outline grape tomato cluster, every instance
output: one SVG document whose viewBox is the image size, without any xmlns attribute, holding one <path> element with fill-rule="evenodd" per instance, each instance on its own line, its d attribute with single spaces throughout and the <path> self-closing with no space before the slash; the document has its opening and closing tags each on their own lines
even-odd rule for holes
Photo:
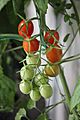
<svg viewBox="0 0 80 120">
<path fill-rule="evenodd" d="M 34 30 L 34 26 L 32 21 L 31 20 L 27 22 L 27 20 L 23 20 L 19 23 L 18 28 L 18 34 L 24 38 L 22 45 L 24 50 L 26 54 L 25 63 L 21 69 L 20 72 L 20 76 L 22 80 L 21 81 L 19 85 L 20 91 L 24 94 L 29 94 L 30 98 L 34 101 L 38 101 L 41 97 L 41 96 L 46 99 L 51 97 L 53 93 L 53 91 L 51 85 L 49 83 L 49 77 L 55 77 L 59 74 L 60 70 L 59 69 L 59 65 L 57 64 L 53 64 L 60 61 L 62 57 L 62 50 L 59 44 L 58 45 L 59 37 L 59 33 L 55 30 L 48 30 L 44 32 L 44 41 L 46 45 L 46 50 L 45 55 L 48 62 L 43 66 L 43 70 L 41 72 L 40 67 L 42 65 L 41 58 L 42 60 L 41 56 L 42 52 L 41 51 L 41 46 L 42 48 L 40 41 L 35 37 L 36 38 L 32 38 L 32 34 Z"/>
</svg>

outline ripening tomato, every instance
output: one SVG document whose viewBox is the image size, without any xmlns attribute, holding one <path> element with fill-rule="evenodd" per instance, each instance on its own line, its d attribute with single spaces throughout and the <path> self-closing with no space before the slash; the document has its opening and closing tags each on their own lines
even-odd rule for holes
<svg viewBox="0 0 80 120">
<path fill-rule="evenodd" d="M 51 77 L 55 77 L 59 74 L 60 70 L 59 65 L 51 65 L 47 64 L 44 69 L 44 71 L 46 75 Z"/>
<path fill-rule="evenodd" d="M 58 43 L 57 42 L 58 39 L 59 41 L 59 33 L 55 30 L 50 30 L 46 32 L 44 38 L 44 40 L 50 44 Z M 56 38 L 56 42 L 55 40 Z"/>
<path fill-rule="evenodd" d="M 29 38 L 25 38 L 24 42 L 23 40 L 23 45 L 24 51 L 30 53 L 34 53 L 38 51 L 39 47 L 39 42 L 35 37 L 33 40 L 29 41 L 26 40 Z"/>
<path fill-rule="evenodd" d="M 59 62 L 61 60 L 62 56 L 62 50 L 60 46 L 58 45 L 57 44 L 54 48 L 48 47 L 46 51 L 46 56 L 48 60 L 52 63 Z"/>
<path fill-rule="evenodd" d="M 25 38 L 25 37 L 30 36 L 32 35 L 34 28 L 32 21 L 29 21 L 28 24 L 23 20 L 19 23 L 18 27 L 18 31 L 19 35 Z"/>
</svg>

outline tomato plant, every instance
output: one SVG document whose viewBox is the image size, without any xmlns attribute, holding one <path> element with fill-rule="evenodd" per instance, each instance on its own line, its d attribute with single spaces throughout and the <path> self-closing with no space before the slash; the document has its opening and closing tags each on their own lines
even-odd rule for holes
<svg viewBox="0 0 80 120">
<path fill-rule="evenodd" d="M 36 13 L 36 16 L 31 18 L 26 19 L 27 15 L 24 18 L 24 11 L 26 10 L 21 10 L 25 7 L 24 3 L 28 2 L 29 4 L 29 0 L 25 0 L 25 2 L 21 0 L 16 0 L 11 1 L 7 0 L 8 1 L 1 0 L 0 11 L 0 15 L 4 18 L 5 15 L 5 19 L 0 18 L 1 20 L 0 25 L 0 30 L 2 29 L 1 33 L 0 36 L 0 87 L 1 94 L 0 95 L 0 110 L 6 110 L 4 111 L 11 110 L 15 107 L 15 106 L 20 108 L 25 106 L 26 111 L 21 111 L 17 114 L 19 119 L 22 119 L 22 115 L 26 116 L 27 114 L 26 115 L 27 108 L 25 104 L 28 104 L 28 102 L 25 102 L 27 93 L 29 95 L 28 99 L 31 100 L 28 106 L 31 108 L 35 107 L 35 111 L 36 109 L 40 114 L 40 116 L 35 120 L 43 120 L 43 119 L 47 120 L 52 119 L 47 117 L 46 118 L 47 113 L 52 109 L 58 105 L 58 104 L 65 103 L 68 109 L 66 110 L 68 111 L 67 118 L 69 120 L 79 120 L 80 116 L 80 80 L 79 81 L 72 93 L 71 92 L 68 86 L 66 81 L 69 80 L 64 76 L 66 76 L 63 67 L 63 63 L 69 62 L 80 59 L 80 54 L 71 55 L 67 57 L 65 57 L 66 54 L 70 48 L 74 41 L 78 32 L 80 31 L 80 20 L 76 7 L 77 6 L 73 3 L 76 1 L 72 0 L 69 1 L 65 0 L 33 0 L 32 4 L 34 4 L 34 8 Z M 15 98 L 16 97 L 12 97 L 15 92 L 13 92 L 12 91 L 14 87 L 11 88 L 9 83 L 8 82 L 4 82 L 5 78 L 5 73 L 11 77 L 16 79 L 14 72 L 15 62 L 16 64 L 15 60 L 16 58 L 16 61 L 20 61 L 21 65 L 19 66 L 20 70 L 19 72 L 20 74 L 21 81 L 19 84 L 19 88 L 22 93 L 25 94 L 24 97 L 20 93 L 18 97 L 19 99 L 14 101 Z M 42 110 L 37 108 L 36 104 L 34 105 L 35 102 L 42 99 L 39 98 L 43 97 L 44 100 L 51 97 L 55 91 L 53 91 L 53 87 L 51 87 L 53 84 L 53 78 L 54 76 L 54 81 L 56 81 L 58 88 L 58 90 L 61 96 L 61 101 L 59 102 L 54 103 L 50 104 Z M 57 19 L 55 27 L 49 27 L 48 22 L 49 22 L 47 16 L 46 18 L 46 14 L 48 14 L 48 6 L 49 6 L 53 9 L 54 9 L 56 17 L 56 18 L 60 17 L 58 15 L 62 16 L 59 21 L 59 25 Z M 72 27 L 71 28 L 65 36 L 65 34 L 60 24 L 61 20 L 65 22 L 66 22 L 66 26 Z M 21 20 L 21 21 L 18 26 L 18 34 L 7 34 L 8 33 L 12 31 L 13 33 L 17 33 L 16 27 L 18 22 L 18 16 Z M 62 92 L 62 87 L 60 91 L 58 79 L 58 77 L 62 85 L 64 92 L 64 94 L 60 92 Z M 34 23 L 38 23 L 35 25 L 38 25 L 39 31 L 36 30 L 37 26 L 34 30 L 34 28 L 33 20 L 37 20 Z M 74 29 L 74 21 L 78 24 Z M 54 21 L 50 24 L 55 24 L 53 17 L 50 18 Z M 1 68 L 3 65 L 4 74 Z M 12 105 L 13 101 L 17 103 L 18 104 L 13 104 Z M 2 7 L 5 6 L 3 10 L 1 12 Z M 29 120 L 29 116 L 25 117 Z M 2 33 L 2 32 L 6 32 L 6 34 L 3 34 Z M 7 97 L 7 96 L 10 91 L 9 97 Z M 19 77 L 17 78 L 18 82 L 19 82 Z M 5 90 L 7 94 L 5 94 L 4 90 Z M 20 49 L 23 47 L 23 50 Z M 14 86 L 12 83 L 11 86 Z M 71 8 L 71 12 L 69 11 Z M 11 28 L 7 27 L 11 26 Z M 60 41 L 60 37 L 62 37 L 61 39 Z M 17 42 L 14 41 L 17 40 Z M 6 18 L 7 15 L 7 20 Z M 21 46 L 18 45 L 23 45 Z M 9 102 L 9 107 L 8 105 Z M 11 107 L 12 109 L 9 108 Z M 19 5 L 18 2 L 19 1 Z"/>
<path fill-rule="evenodd" d="M 52 63 L 59 62 L 61 60 L 62 56 L 62 50 L 60 46 L 58 45 L 54 46 L 56 47 L 48 47 L 46 51 L 46 56 L 48 60 Z"/>
<path fill-rule="evenodd" d="M 34 28 L 32 21 L 29 21 L 27 24 L 25 20 L 23 20 L 19 23 L 18 27 L 18 31 L 19 35 L 25 38 L 25 37 L 30 36 L 32 35 Z"/>
<path fill-rule="evenodd" d="M 39 47 L 39 42 L 36 38 L 29 41 L 27 40 L 30 40 L 26 38 L 23 42 L 23 47 L 24 51 L 30 53 L 34 53 L 38 51 Z"/>
</svg>

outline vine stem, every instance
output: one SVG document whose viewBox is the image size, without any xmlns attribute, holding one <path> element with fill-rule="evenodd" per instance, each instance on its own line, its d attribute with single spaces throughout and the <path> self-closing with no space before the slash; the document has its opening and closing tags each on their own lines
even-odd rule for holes
<svg viewBox="0 0 80 120">
<path fill-rule="evenodd" d="M 79 20 L 79 16 L 75 5 L 73 1 L 74 0 L 70 0 L 72 4 L 74 11 L 77 19 L 77 23 L 79 26 L 80 21 Z"/>
<path fill-rule="evenodd" d="M 69 45 L 66 50 L 63 54 L 63 57 L 65 55 L 71 46 L 74 41 L 77 34 L 80 27 L 80 25 L 73 37 L 70 44 Z"/>
<path fill-rule="evenodd" d="M 65 100 L 64 98 L 63 100 L 62 100 L 59 102 L 55 104 L 51 105 L 45 108 L 47 109 L 46 112 L 47 113 L 58 105 L 63 103 Z"/>
<path fill-rule="evenodd" d="M 66 80 L 62 67 L 60 65 L 60 73 L 59 74 L 61 81 L 64 91 L 66 97 L 66 101 L 69 108 L 70 105 L 70 100 L 71 96 L 70 93 Z"/>
</svg>

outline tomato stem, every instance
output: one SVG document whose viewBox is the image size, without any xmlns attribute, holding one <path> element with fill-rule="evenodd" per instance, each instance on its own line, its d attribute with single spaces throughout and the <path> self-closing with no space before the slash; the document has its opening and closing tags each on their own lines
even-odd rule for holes
<svg viewBox="0 0 80 120">
<path fill-rule="evenodd" d="M 59 75 L 63 86 L 64 92 L 66 96 L 66 101 L 68 105 L 69 108 L 70 106 L 70 100 L 71 96 L 70 93 L 66 80 L 62 67 L 60 65 L 60 71 Z"/>
</svg>

